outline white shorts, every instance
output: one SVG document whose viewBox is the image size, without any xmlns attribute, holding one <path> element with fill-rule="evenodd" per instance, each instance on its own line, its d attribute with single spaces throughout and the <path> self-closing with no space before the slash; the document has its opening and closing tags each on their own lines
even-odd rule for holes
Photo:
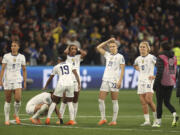
<svg viewBox="0 0 180 135">
<path fill-rule="evenodd" d="M 114 83 L 106 81 L 102 81 L 102 82 L 101 86 L 100 91 L 104 91 L 108 92 L 112 91 L 113 92 L 117 92 L 120 90 L 116 87 L 116 83 Z"/>
<path fill-rule="evenodd" d="M 78 82 L 76 80 L 74 83 L 74 92 L 78 92 L 79 91 L 78 88 Z"/>
<path fill-rule="evenodd" d="M 26 113 L 30 115 L 33 115 L 34 113 L 34 112 L 36 105 L 34 104 L 27 104 L 26 107 Z"/>
<path fill-rule="evenodd" d="M 22 83 L 20 82 L 13 83 L 5 82 L 3 84 L 4 90 L 14 90 L 20 88 L 22 88 Z"/>
<path fill-rule="evenodd" d="M 138 87 L 137 94 L 144 94 L 148 92 L 154 93 L 153 88 L 153 83 L 146 83 L 140 82 L 139 84 L 138 82 Z"/>
<path fill-rule="evenodd" d="M 74 97 L 74 85 L 70 86 L 61 86 L 63 85 L 56 87 L 54 93 L 52 94 L 59 97 L 63 97 L 63 94 L 65 91 L 66 97 Z"/>
</svg>

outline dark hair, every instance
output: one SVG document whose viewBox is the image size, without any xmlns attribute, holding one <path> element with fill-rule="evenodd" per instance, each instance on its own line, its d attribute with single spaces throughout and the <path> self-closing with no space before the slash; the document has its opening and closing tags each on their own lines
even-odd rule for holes
<svg viewBox="0 0 180 135">
<path fill-rule="evenodd" d="M 20 42 L 17 40 L 13 40 L 12 43 L 14 43 L 18 44 L 19 48 L 20 46 Z"/>
<path fill-rule="evenodd" d="M 164 42 L 161 42 L 160 46 L 164 49 L 162 50 L 167 50 L 167 51 L 171 49 L 171 45 L 166 41 L 162 41 Z"/>
<path fill-rule="evenodd" d="M 67 55 L 63 53 L 64 54 L 60 54 L 58 58 L 59 60 L 64 61 L 67 59 Z"/>
</svg>

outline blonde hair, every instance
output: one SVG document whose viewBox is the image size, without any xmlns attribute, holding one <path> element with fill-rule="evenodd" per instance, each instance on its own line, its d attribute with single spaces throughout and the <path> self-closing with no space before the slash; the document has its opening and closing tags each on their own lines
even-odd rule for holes
<svg viewBox="0 0 180 135">
<path fill-rule="evenodd" d="M 149 43 L 150 42 L 144 41 L 143 41 L 139 44 L 142 45 L 140 44 L 145 44 L 148 49 L 148 52 L 152 51 L 151 50 Z"/>
</svg>

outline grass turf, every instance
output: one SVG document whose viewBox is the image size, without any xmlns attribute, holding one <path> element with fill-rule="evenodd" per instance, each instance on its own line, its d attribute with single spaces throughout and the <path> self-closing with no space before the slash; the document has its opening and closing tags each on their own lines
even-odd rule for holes
<svg viewBox="0 0 180 135">
<path fill-rule="evenodd" d="M 137 135 L 163 135 L 180 134 L 180 126 L 173 128 L 171 127 L 172 117 L 169 111 L 163 106 L 163 112 L 162 127 L 158 128 L 146 127 L 140 127 L 140 124 L 144 122 L 144 120 L 140 102 L 135 90 L 121 90 L 119 94 L 119 111 L 117 123 L 117 126 L 107 126 L 109 125 L 98 126 L 97 124 L 100 119 L 100 115 L 98 107 L 98 91 L 92 90 L 87 90 L 81 91 L 79 101 L 79 107 L 77 119 L 77 125 L 71 126 L 67 126 L 63 125 L 59 126 L 55 124 L 57 119 L 55 114 L 53 114 L 53 118 L 51 120 L 51 124 L 47 126 L 43 124 L 39 126 L 33 125 L 29 122 L 29 117 L 25 112 L 25 107 L 28 100 L 35 95 L 43 91 L 32 90 L 34 91 L 23 91 L 22 104 L 20 112 L 20 117 L 22 120 L 22 125 L 11 124 L 10 126 L 4 126 L 4 116 L 3 112 L 4 100 L 4 94 L 2 90 L 0 93 L 0 135 L 52 135 L 50 134 L 57 135 L 61 134 L 66 135 L 78 135 L 82 134 L 89 135 L 100 135 L 98 134 L 107 135 L 119 134 L 130 135 L 130 134 Z M 107 120 L 110 122 L 112 118 L 112 103 L 109 94 L 106 100 L 106 112 Z M 178 104 L 178 100 L 175 96 L 175 90 L 172 97 L 172 103 L 176 109 L 180 115 L 180 105 Z M 64 121 L 68 121 L 68 108 L 67 106 Z M 11 103 L 11 120 L 13 120 L 13 111 L 14 111 L 13 107 L 13 103 Z M 150 112 L 151 116 L 151 120 L 153 120 L 151 110 Z M 42 119 L 42 123 L 44 123 L 45 119 Z M 154 100 L 155 102 L 155 97 Z"/>
</svg>

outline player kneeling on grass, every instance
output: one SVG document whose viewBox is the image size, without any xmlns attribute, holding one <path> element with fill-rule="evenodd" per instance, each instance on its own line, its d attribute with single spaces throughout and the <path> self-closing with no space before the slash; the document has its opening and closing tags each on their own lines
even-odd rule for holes
<svg viewBox="0 0 180 135">
<path fill-rule="evenodd" d="M 44 92 L 42 93 L 41 93 L 37 95 L 29 100 L 26 106 L 26 113 L 30 115 L 34 115 L 30 118 L 30 121 L 34 124 L 41 124 L 40 119 L 40 117 L 45 116 L 46 116 L 49 108 L 49 106 L 52 102 L 52 96 L 53 92 Z M 60 115 L 58 110 L 56 107 L 56 113 L 58 116 L 60 120 Z"/>
<path fill-rule="evenodd" d="M 63 97 L 63 93 L 65 92 L 67 99 L 67 103 L 69 108 L 70 120 L 70 121 L 65 124 L 69 125 L 73 125 L 75 124 L 74 117 L 74 110 L 72 102 L 73 101 L 74 93 L 74 84 L 72 79 L 74 74 L 76 79 L 78 83 L 78 87 L 80 90 L 80 80 L 76 70 L 72 65 L 66 62 L 65 62 L 67 57 L 65 54 L 61 54 L 59 58 L 59 64 L 58 64 L 54 67 L 52 72 L 51 75 L 46 83 L 45 87 L 42 89 L 46 89 L 48 85 L 51 81 L 53 79 L 54 75 L 58 74 L 59 78 L 57 85 L 54 92 L 52 96 L 52 102 L 49 108 L 47 117 L 46 122 L 46 124 L 50 124 L 50 120 L 53 110 L 54 112 L 55 107 L 60 101 L 61 97 Z"/>
</svg>

